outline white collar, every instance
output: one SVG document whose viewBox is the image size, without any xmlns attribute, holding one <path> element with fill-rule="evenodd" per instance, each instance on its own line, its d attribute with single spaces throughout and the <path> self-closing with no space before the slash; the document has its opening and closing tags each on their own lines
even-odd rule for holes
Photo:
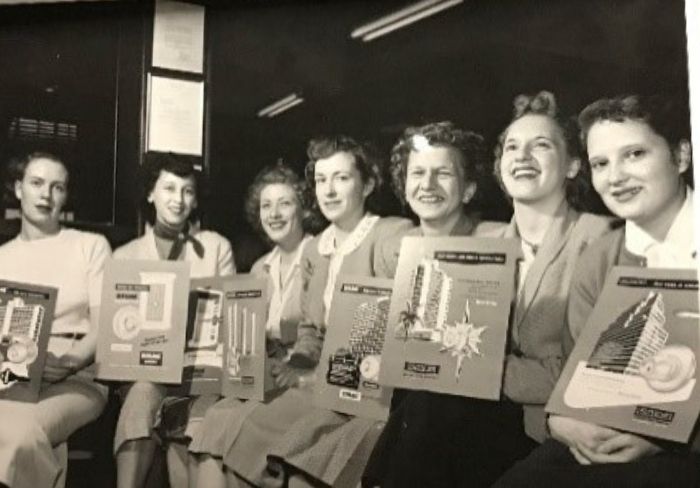
<svg viewBox="0 0 700 488">
<path fill-rule="evenodd" d="M 321 234 L 318 245 L 318 253 L 324 256 L 331 256 L 335 254 L 345 256 L 356 250 L 372 229 L 375 223 L 379 220 L 379 216 L 377 216 L 367 213 L 346 238 L 340 247 L 336 249 L 336 227 L 333 225 L 328 226 Z"/>
<path fill-rule="evenodd" d="M 667 234 L 663 241 L 658 241 L 635 223 L 627 219 L 625 226 L 625 246 L 627 250 L 636 255 L 645 257 L 649 259 L 650 250 L 654 248 L 664 249 L 666 253 L 671 253 L 680 263 L 648 263 L 651 267 L 655 264 L 664 264 L 663 267 L 678 267 L 673 265 L 694 260 L 696 255 L 696 249 L 694 233 L 693 190 L 687 186 L 686 197 Z"/>
<path fill-rule="evenodd" d="M 301 262 L 301 257 L 304 249 L 306 245 L 312 238 L 312 236 L 305 234 L 303 238 L 297 247 L 295 251 L 295 256 L 291 267 L 293 268 L 299 266 Z M 273 265 L 274 261 L 279 261 L 281 252 L 279 245 L 275 245 L 272 250 L 264 260 L 263 265 L 269 270 Z"/>
</svg>

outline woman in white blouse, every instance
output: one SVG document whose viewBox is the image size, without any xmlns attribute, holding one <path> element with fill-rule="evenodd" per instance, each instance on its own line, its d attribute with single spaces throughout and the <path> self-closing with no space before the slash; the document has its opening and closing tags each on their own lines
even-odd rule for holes
<svg viewBox="0 0 700 488">
<path fill-rule="evenodd" d="M 263 235 L 274 247 L 254 263 L 250 273 L 267 277 L 269 298 L 266 349 L 269 357 L 280 360 L 285 359 L 296 338 L 296 327 L 301 319 L 301 260 L 304 249 L 311 237 L 307 232 L 314 223 L 310 199 L 304 183 L 291 168 L 282 163 L 263 169 L 256 177 L 250 188 L 246 202 L 246 215 L 252 227 Z M 189 447 L 190 452 L 199 456 L 197 486 L 211 486 L 215 482 L 224 483 L 224 473 L 221 459 L 224 454 L 225 442 L 224 426 L 232 412 L 241 402 L 234 398 L 227 398 L 219 402 L 208 411 L 201 429 L 195 434 Z"/>
</svg>

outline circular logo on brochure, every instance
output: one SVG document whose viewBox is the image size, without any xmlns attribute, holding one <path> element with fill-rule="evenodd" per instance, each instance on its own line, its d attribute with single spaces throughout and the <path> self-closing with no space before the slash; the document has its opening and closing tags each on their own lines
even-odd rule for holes
<svg viewBox="0 0 700 488">
<path fill-rule="evenodd" d="M 135 338 L 141 329 L 142 322 L 139 310 L 133 306 L 124 306 L 117 310 L 113 318 L 113 330 L 115 334 L 120 340 L 129 341 Z"/>
</svg>

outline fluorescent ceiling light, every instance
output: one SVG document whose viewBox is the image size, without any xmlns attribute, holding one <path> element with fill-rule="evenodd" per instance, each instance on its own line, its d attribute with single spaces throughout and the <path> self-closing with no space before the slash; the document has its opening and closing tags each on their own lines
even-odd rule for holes
<svg viewBox="0 0 700 488">
<path fill-rule="evenodd" d="M 258 113 L 258 117 L 271 117 L 301 103 L 304 100 L 295 93 L 293 93 L 261 109 Z"/>
<path fill-rule="evenodd" d="M 464 0 L 424 0 L 387 15 L 377 20 L 359 27 L 351 33 L 351 38 L 362 38 L 363 42 L 368 42 L 394 31 L 414 23 L 418 21 L 464 2 Z"/>
<path fill-rule="evenodd" d="M 305 100 L 302 98 L 296 98 L 288 104 L 279 107 L 266 115 L 269 119 L 284 112 L 292 108 L 297 105 L 301 104 Z"/>
</svg>

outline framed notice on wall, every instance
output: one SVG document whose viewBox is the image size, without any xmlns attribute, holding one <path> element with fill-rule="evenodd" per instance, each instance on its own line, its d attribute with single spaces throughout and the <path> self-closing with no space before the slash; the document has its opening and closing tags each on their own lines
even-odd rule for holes
<svg viewBox="0 0 700 488">
<path fill-rule="evenodd" d="M 158 0 L 155 5 L 153 40 L 152 65 L 156 67 L 199 74 L 203 73 L 204 51 L 205 7 L 182 2 L 167 0 Z"/>
<path fill-rule="evenodd" d="M 204 81 L 194 81 L 149 75 L 148 82 L 147 126 L 146 145 L 146 151 L 168 152 L 196 156 L 202 156 L 203 147 L 204 119 Z"/>
</svg>

